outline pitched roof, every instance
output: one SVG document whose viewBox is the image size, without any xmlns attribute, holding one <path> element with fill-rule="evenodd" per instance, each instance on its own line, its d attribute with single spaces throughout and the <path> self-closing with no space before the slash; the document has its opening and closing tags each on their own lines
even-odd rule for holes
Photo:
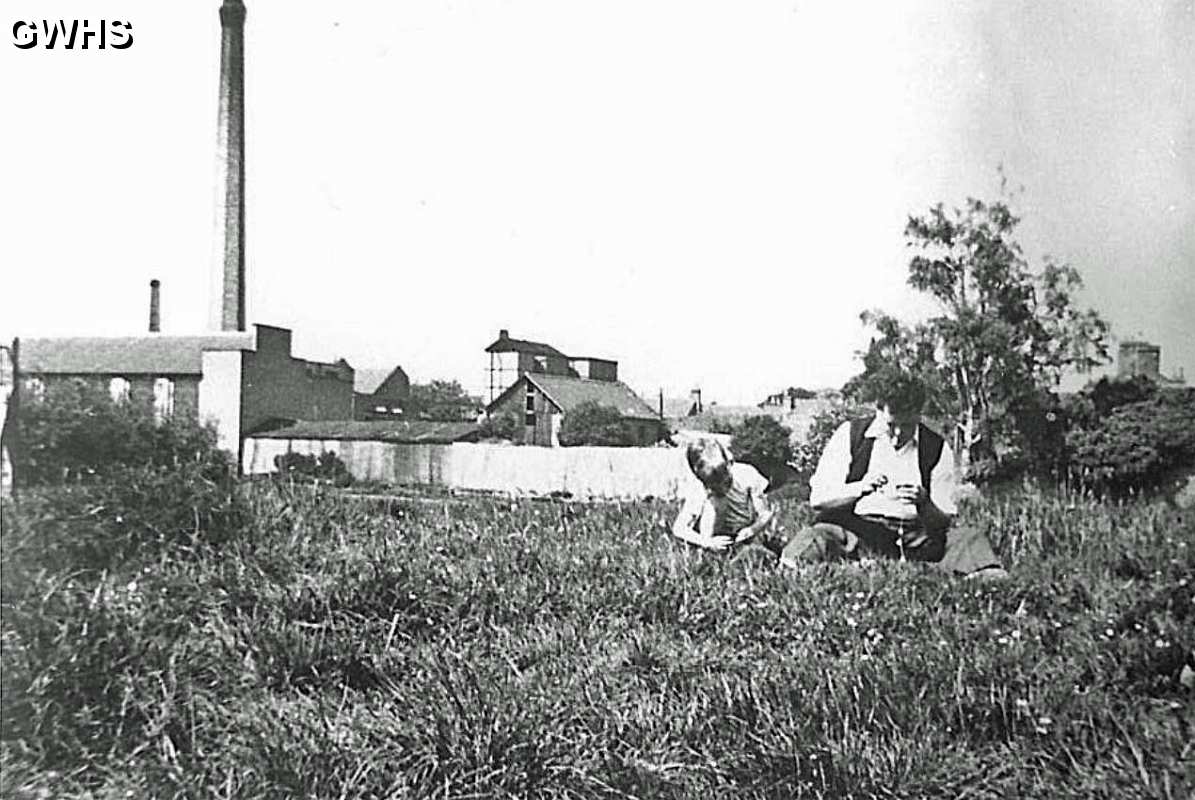
<svg viewBox="0 0 1195 800">
<path fill-rule="evenodd" d="M 486 352 L 494 353 L 513 352 L 526 352 L 534 355 L 553 356 L 564 358 L 569 358 L 555 348 L 544 343 L 511 338 L 507 336 L 501 336 L 485 348 Z"/>
<path fill-rule="evenodd" d="M 565 414 L 581 403 L 592 402 L 617 409 L 626 418 L 659 420 L 658 414 L 625 384 L 618 381 L 608 381 L 536 373 L 523 375 L 525 379 L 534 384 Z"/>
<path fill-rule="evenodd" d="M 253 433 L 249 438 L 339 440 L 372 441 L 409 444 L 444 444 L 461 441 L 473 441 L 478 438 L 480 429 L 477 424 L 465 422 L 407 421 L 392 420 L 370 421 L 337 420 L 325 421 L 304 421 L 300 420 L 291 425 Z"/>
<path fill-rule="evenodd" d="M 74 337 L 21 339 L 21 371 L 33 374 L 194 374 L 202 374 L 202 352 L 207 351 L 240 351 L 255 350 L 255 332 L 235 332 L 185 336 L 155 334 L 129 337 Z"/>
<path fill-rule="evenodd" d="M 391 368 L 359 368 L 355 370 L 354 381 L 354 391 L 362 394 L 371 395 L 396 372 L 403 371 L 401 365 Z"/>
</svg>

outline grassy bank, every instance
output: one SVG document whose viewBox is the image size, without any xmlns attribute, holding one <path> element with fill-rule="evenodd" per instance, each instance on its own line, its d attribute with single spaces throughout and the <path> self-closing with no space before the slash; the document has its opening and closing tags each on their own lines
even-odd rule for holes
<svg viewBox="0 0 1195 800">
<path fill-rule="evenodd" d="M 90 526 L 117 524 L 83 497 L 48 505 L 28 498 L 17 526 L 9 508 L 3 539 L 3 727 L 0 787 L 3 797 L 556 797 L 1188 797 L 1195 785 L 1191 701 L 1175 680 L 1195 619 L 1195 524 L 1164 504 L 1108 505 L 1027 490 L 973 503 L 965 514 L 990 530 L 1015 577 L 1003 586 L 980 586 L 944 578 L 918 565 L 815 566 L 795 574 L 688 550 L 665 533 L 674 506 L 660 502 L 587 506 L 478 498 L 367 502 L 320 490 L 263 485 L 249 488 L 236 538 L 166 532 L 105 560 L 82 561 L 73 546 Z M 781 516 L 789 531 L 801 523 L 804 511 L 789 500 Z"/>
</svg>

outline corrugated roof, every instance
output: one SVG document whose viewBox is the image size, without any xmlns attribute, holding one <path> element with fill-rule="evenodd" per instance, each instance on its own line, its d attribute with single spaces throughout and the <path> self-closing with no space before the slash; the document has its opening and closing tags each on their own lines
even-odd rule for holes
<svg viewBox="0 0 1195 800">
<path fill-rule="evenodd" d="M 565 413 L 585 402 L 596 402 L 601 405 L 615 407 L 624 417 L 643 419 L 659 419 L 657 412 L 623 382 L 597 380 L 535 373 L 523 376 L 535 384 Z"/>
<path fill-rule="evenodd" d="M 513 352 L 526 352 L 534 355 L 555 356 L 569 358 L 552 346 L 543 343 L 506 337 L 500 337 L 484 349 L 488 352 L 492 353 Z"/>
<path fill-rule="evenodd" d="M 480 429 L 477 424 L 465 422 L 405 421 L 390 420 L 370 421 L 338 420 L 326 421 L 301 421 L 292 425 L 252 434 L 250 438 L 334 440 L 350 440 L 413 444 L 444 444 L 461 441 L 472 441 L 478 438 Z"/>
<path fill-rule="evenodd" d="M 236 332 L 203 335 L 183 336 L 157 334 L 129 337 L 87 337 L 33 338 L 21 340 L 21 371 L 33 374 L 158 374 L 202 374 L 202 352 L 207 351 L 255 350 L 255 332 Z"/>
</svg>

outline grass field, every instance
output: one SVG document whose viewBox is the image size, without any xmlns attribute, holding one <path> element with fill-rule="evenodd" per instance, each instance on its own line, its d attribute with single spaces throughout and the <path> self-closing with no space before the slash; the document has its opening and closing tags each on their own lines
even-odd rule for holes
<svg viewBox="0 0 1195 800">
<path fill-rule="evenodd" d="M 788 573 L 688 549 L 667 536 L 673 504 L 654 502 L 589 506 L 480 498 L 410 497 L 390 502 L 363 501 L 324 490 L 263 484 L 249 488 L 250 512 L 238 536 L 215 547 L 202 538 L 140 548 L 98 572 L 71 559 L 71 537 L 106 513 L 102 508 L 60 523 L 35 497 L 24 500 L 20 526 L 8 508 L 4 538 L 2 797 L 513 797 L 893 797 L 1188 798 L 1195 787 L 1192 698 L 1175 680 L 1195 626 L 1195 523 L 1164 504 L 1109 505 L 1026 488 L 970 503 L 964 514 L 990 531 L 1014 578 L 1003 585 L 976 585 L 903 564 L 819 566 Z M 792 532 L 806 511 L 785 500 L 780 519 Z"/>
</svg>

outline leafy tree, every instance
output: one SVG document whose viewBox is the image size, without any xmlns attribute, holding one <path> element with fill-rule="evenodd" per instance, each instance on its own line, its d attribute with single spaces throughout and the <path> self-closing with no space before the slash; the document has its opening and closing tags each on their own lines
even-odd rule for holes
<svg viewBox="0 0 1195 800">
<path fill-rule="evenodd" d="M 595 401 L 588 401 L 580 404 L 564 415 L 559 434 L 559 441 L 562 446 L 632 446 L 636 443 L 633 429 L 615 408 L 601 405 Z"/>
<path fill-rule="evenodd" d="M 937 301 L 939 314 L 912 328 L 881 312 L 871 312 L 863 317 L 879 334 L 864 355 L 864 375 L 843 390 L 857 390 L 877 364 L 889 357 L 923 375 L 939 407 L 930 410 L 957 421 L 964 445 L 959 456 L 965 468 L 973 458 L 996 457 L 996 443 L 1016 435 L 1019 409 L 1044 405 L 1041 395 L 1055 389 L 1065 368 L 1085 370 L 1108 360 L 1107 325 L 1095 311 L 1078 309 L 1075 297 L 1083 282 L 1077 269 L 1047 260 L 1038 272 L 1031 270 L 1014 235 L 1019 220 L 1004 201 L 989 203 L 971 198 L 964 208 L 947 212 L 940 203 L 921 216 L 910 217 L 904 233 L 909 247 L 915 251 L 909 265 L 908 285 Z M 1028 405 L 1025 399 L 1038 394 Z"/>
<path fill-rule="evenodd" d="M 763 471 L 770 465 L 782 465 L 791 460 L 793 452 L 790 440 L 791 430 L 773 417 L 765 415 L 747 416 L 734 430 L 730 448 L 737 460 L 755 466 Z"/>
<path fill-rule="evenodd" d="M 419 419 L 438 421 L 467 421 L 475 419 L 480 403 L 476 399 L 469 396 L 457 381 L 434 380 L 426 384 L 412 384 L 410 388 L 410 396 L 407 406 L 409 416 Z"/>
</svg>

